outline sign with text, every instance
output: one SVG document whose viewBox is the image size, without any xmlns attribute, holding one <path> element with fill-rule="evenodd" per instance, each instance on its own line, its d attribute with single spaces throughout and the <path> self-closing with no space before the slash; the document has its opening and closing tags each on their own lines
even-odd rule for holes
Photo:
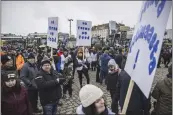
<svg viewBox="0 0 173 115">
<path fill-rule="evenodd" d="M 57 48 L 58 34 L 58 17 L 49 17 L 48 20 L 48 26 L 47 41 L 47 46 L 51 47 L 52 48 Z"/>
<path fill-rule="evenodd" d="M 91 46 L 91 34 L 92 22 L 91 21 L 77 20 L 77 35 L 76 46 Z"/>
<path fill-rule="evenodd" d="M 163 39 L 165 30 L 170 12 L 172 4 L 172 1 L 169 1 L 163 0 L 161 1 L 144 1 L 142 7 L 138 22 L 137 22 L 130 46 L 129 47 L 129 51 L 126 63 L 125 69 L 126 71 L 131 77 L 139 87 L 146 97 L 150 96 L 149 95 L 152 84 L 155 74 L 162 44 Z"/>
</svg>

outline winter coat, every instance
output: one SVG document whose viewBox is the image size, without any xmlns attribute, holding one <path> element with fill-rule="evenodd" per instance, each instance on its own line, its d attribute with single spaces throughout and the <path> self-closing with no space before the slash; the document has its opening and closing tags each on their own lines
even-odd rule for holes
<svg viewBox="0 0 173 115">
<path fill-rule="evenodd" d="M 135 82 L 134 85 L 132 92 L 131 97 L 129 101 L 129 105 L 128 106 L 127 111 L 131 111 L 135 113 L 140 113 L 144 111 L 144 115 L 148 115 L 149 114 L 150 104 L 150 99 L 151 98 L 147 99 L 136 84 Z M 119 76 L 116 89 L 115 97 L 114 97 L 117 101 L 119 100 L 120 107 L 123 108 L 124 103 L 126 96 L 130 81 L 130 77 L 126 72 L 122 70 L 119 75 Z"/>
<path fill-rule="evenodd" d="M 21 54 L 17 56 L 16 59 L 16 64 L 17 70 L 21 70 L 25 62 L 23 56 Z"/>
<path fill-rule="evenodd" d="M 155 110 L 157 114 L 158 115 L 171 115 L 172 113 L 172 78 L 169 78 L 167 77 L 163 80 L 158 82 L 155 87 L 152 93 L 152 97 L 156 99 L 157 101 L 156 107 Z"/>
<path fill-rule="evenodd" d="M 76 65 L 76 69 L 77 71 L 88 70 L 87 64 L 88 64 L 87 60 L 85 59 L 76 58 L 75 65 Z"/>
<path fill-rule="evenodd" d="M 108 72 L 108 63 L 111 58 L 108 54 L 103 54 L 100 58 L 100 62 L 101 66 L 100 69 L 105 72 Z"/>
<path fill-rule="evenodd" d="M 34 79 L 37 75 L 38 73 L 38 69 L 36 65 L 32 65 L 28 62 L 26 62 L 21 70 L 20 74 L 20 78 L 24 83 L 27 89 L 30 90 L 37 89 Z"/>
<path fill-rule="evenodd" d="M 77 107 L 76 112 L 77 115 L 85 115 L 85 114 L 82 110 L 82 105 L 81 105 Z M 108 111 L 108 115 L 115 115 L 115 113 L 114 113 L 108 108 L 107 107 Z"/>
<path fill-rule="evenodd" d="M 61 86 L 60 86 L 64 81 L 61 79 L 60 79 L 58 83 L 57 78 L 63 78 L 64 77 L 55 70 L 52 70 L 51 73 L 48 73 L 41 69 L 38 75 L 39 76 L 35 78 L 35 81 L 37 85 L 40 98 L 40 101 L 42 106 L 53 103 L 57 102 L 61 97 L 62 92 L 61 90 Z"/>
<path fill-rule="evenodd" d="M 2 92 L 1 105 L 1 111 L 2 115 L 32 115 L 32 113 L 30 103 L 29 101 L 27 92 L 25 88 L 23 87 L 22 86 L 19 92 L 13 91 L 14 92 L 9 92 L 5 95 L 4 96 Z"/>
<path fill-rule="evenodd" d="M 108 73 L 107 78 L 106 76 L 107 82 L 107 90 L 116 90 L 117 80 L 118 82 L 118 77 L 119 73 L 117 72 L 113 72 L 115 73 Z"/>
</svg>

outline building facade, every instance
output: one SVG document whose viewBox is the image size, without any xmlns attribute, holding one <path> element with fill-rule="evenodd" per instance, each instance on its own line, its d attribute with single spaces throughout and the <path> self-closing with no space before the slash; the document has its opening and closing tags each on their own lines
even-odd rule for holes
<svg viewBox="0 0 173 115">
<path fill-rule="evenodd" d="M 97 25 L 92 27 L 92 32 L 91 33 L 93 38 L 98 37 L 99 35 L 99 37 L 104 39 L 105 42 L 107 38 L 108 39 L 110 35 L 110 30 L 109 23 L 104 23 L 106 24 Z M 119 23 L 115 23 L 116 25 L 115 26 L 117 29 L 116 28 L 117 32 L 120 31 L 120 27 L 122 26 L 126 26 L 123 24 Z"/>
<path fill-rule="evenodd" d="M 93 38 L 99 36 L 100 36 L 100 37 L 105 39 L 109 37 L 109 23 L 104 24 L 95 26 L 92 27 L 92 32 L 91 33 Z"/>
</svg>

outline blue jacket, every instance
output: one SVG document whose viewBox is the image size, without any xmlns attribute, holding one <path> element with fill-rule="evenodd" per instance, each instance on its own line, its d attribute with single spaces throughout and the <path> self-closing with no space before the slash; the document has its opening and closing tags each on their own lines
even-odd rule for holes
<svg viewBox="0 0 173 115">
<path fill-rule="evenodd" d="M 111 58 L 108 54 L 104 54 L 100 57 L 100 61 L 101 67 L 99 68 L 103 71 L 107 72 L 108 70 L 108 63 Z"/>
</svg>

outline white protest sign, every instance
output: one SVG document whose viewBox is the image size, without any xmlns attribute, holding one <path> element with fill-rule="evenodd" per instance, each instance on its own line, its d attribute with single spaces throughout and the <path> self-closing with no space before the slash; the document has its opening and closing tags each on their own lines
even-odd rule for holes
<svg viewBox="0 0 173 115">
<path fill-rule="evenodd" d="M 77 35 L 76 46 L 91 46 L 91 34 L 92 22 L 91 21 L 77 20 Z"/>
<path fill-rule="evenodd" d="M 48 20 L 48 26 L 47 41 L 47 46 L 51 47 L 52 48 L 57 48 L 58 34 L 58 17 L 49 17 Z"/>
<path fill-rule="evenodd" d="M 125 68 L 126 72 L 130 75 L 132 79 L 139 87 L 146 97 L 150 96 L 149 95 L 152 84 L 157 66 L 159 56 L 161 48 L 165 30 L 170 12 L 172 4 L 172 2 L 170 1 L 163 0 L 161 1 L 144 1 L 143 4 L 139 18 L 139 19 L 135 28 L 135 29 L 131 43 L 129 47 L 129 53 L 127 59 Z"/>
</svg>

